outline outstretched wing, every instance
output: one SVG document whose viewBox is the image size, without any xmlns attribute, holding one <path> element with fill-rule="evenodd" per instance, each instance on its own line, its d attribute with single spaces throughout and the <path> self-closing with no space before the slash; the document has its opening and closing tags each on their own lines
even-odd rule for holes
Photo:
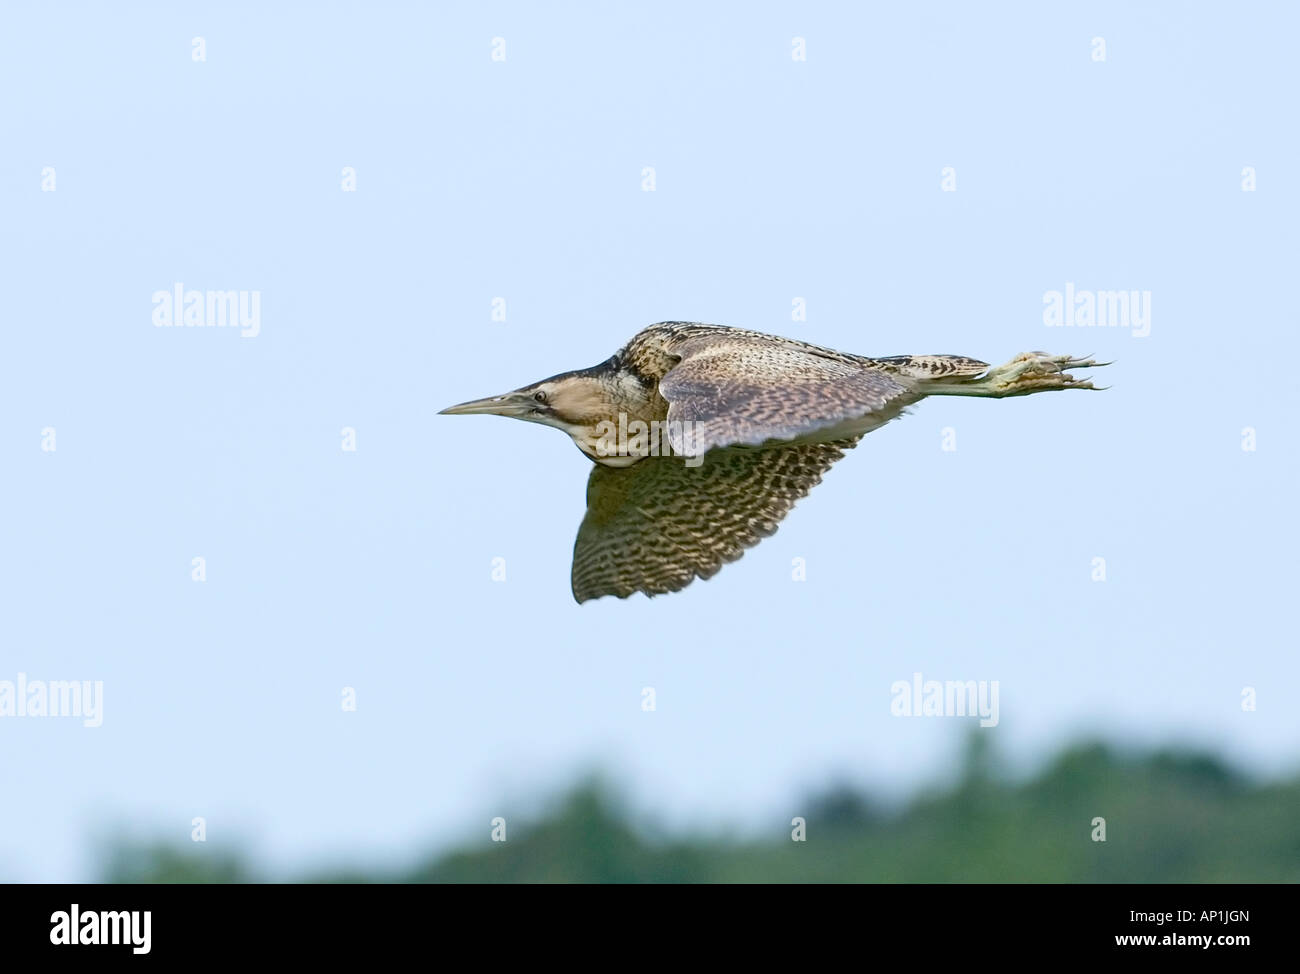
<svg viewBox="0 0 1300 974">
<path fill-rule="evenodd" d="M 711 451 L 698 466 L 691 466 L 680 457 L 649 457 L 621 469 L 596 464 L 590 476 L 587 495 L 588 508 L 576 538 L 572 569 L 572 591 L 578 603 L 609 594 L 624 598 L 639 591 L 653 596 L 682 589 L 697 576 L 706 579 L 775 530 L 788 511 L 819 482 L 825 471 L 859 441 L 857 436 L 829 442 L 784 443 L 763 448 L 734 447 Z"/>
<path fill-rule="evenodd" d="M 800 343 L 746 332 L 707 332 L 678 342 L 671 350 L 681 358 L 659 381 L 659 390 L 668 403 L 668 427 L 675 451 L 697 457 L 716 447 L 813 438 L 831 439 L 866 432 L 892 419 L 920 396 L 907 377 L 863 359 Z"/>
</svg>

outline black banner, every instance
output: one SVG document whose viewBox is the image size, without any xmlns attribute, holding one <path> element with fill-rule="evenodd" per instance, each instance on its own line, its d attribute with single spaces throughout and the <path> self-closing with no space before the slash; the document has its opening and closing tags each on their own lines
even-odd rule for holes
<svg viewBox="0 0 1300 974">
<path fill-rule="evenodd" d="M 223 886 L 40 886 L 0 886 L 0 940 L 9 959 L 99 961 L 113 956 L 135 962 L 283 957 L 336 961 L 347 955 L 376 959 L 404 957 L 414 949 L 433 951 L 485 933 L 493 954 L 514 944 L 525 950 L 563 942 L 566 953 L 589 951 L 610 959 L 609 938 L 624 941 L 629 956 L 701 941 L 743 954 L 779 939 L 821 950 L 841 943 L 858 958 L 899 951 L 923 964 L 968 952 L 971 959 L 1117 956 L 1184 958 L 1205 954 L 1224 960 L 1281 950 L 1294 936 L 1282 928 L 1294 915 L 1295 890 L 1288 886 L 929 886 L 764 889 L 692 887 L 672 893 L 659 889 L 555 889 L 548 891 L 476 887 L 293 885 Z"/>
</svg>

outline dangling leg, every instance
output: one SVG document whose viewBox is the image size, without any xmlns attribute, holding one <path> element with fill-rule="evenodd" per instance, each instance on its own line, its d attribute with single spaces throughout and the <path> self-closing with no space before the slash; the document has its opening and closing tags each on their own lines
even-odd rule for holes
<svg viewBox="0 0 1300 974">
<path fill-rule="evenodd" d="M 1065 371 L 1072 368 L 1100 367 L 1110 363 L 1097 362 L 1090 358 L 1074 358 L 1070 356 L 1052 356 L 1042 352 L 1030 352 L 1019 355 L 1003 365 L 988 368 L 980 374 L 967 378 L 944 377 L 937 380 L 924 382 L 920 388 L 927 395 L 959 395 L 1001 398 L 1064 389 L 1097 389 L 1089 379 L 1077 379 Z"/>
</svg>

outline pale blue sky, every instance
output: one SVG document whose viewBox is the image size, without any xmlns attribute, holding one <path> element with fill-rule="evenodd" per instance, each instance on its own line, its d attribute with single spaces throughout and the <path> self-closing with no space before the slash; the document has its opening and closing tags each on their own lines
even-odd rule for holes
<svg viewBox="0 0 1300 974">
<path fill-rule="evenodd" d="M 1128 745 L 1207 745 L 1266 775 L 1295 770 L 1300 736 L 1294 627 L 1297 178 L 1295 11 L 1190 4 L 716 5 L 237 5 L 7 6 L 0 22 L 0 211 L 8 316 L 0 373 L 0 450 L 7 517 L 0 522 L 0 678 L 104 680 L 104 723 L 0 718 L 0 879 L 93 879 L 96 839 L 118 827 L 186 842 L 192 816 L 207 817 L 211 849 L 245 840 L 273 870 L 339 860 L 396 861 L 437 844 L 488 837 L 488 822 L 599 764 L 667 825 L 783 835 L 806 789 L 843 776 L 896 796 L 945 780 L 967 721 L 892 719 L 889 686 L 912 676 L 1000 681 L 1001 724 L 985 732 L 1026 768 L 1085 731 Z M 689 318 L 777 332 L 864 354 L 947 351 L 999 362 L 1028 348 L 1114 357 L 1108 393 L 929 402 L 863 441 L 767 541 L 713 579 L 666 598 L 573 604 L 567 574 L 589 463 L 558 433 L 508 420 L 435 416 L 440 407 L 602 360 L 646 323 Z M 153 327 L 150 297 L 173 286 L 260 291 L 261 335 Z M 1065 287 L 1151 291 L 1152 331 L 1046 328 L 1042 295 Z M 358 712 L 340 712 L 341 687 L 357 688 Z M 657 688 L 658 712 L 640 711 L 643 686 Z M 1257 687 L 1258 711 L 1240 710 L 1242 687 Z M 340 450 L 341 427 L 357 429 L 357 452 Z M 340 192 L 342 167 L 356 168 L 357 192 Z M 808 581 L 790 581 L 792 558 L 807 559 Z M 807 62 L 790 59 L 793 37 L 807 38 Z M 1240 449 L 1245 426 L 1258 429 L 1258 451 Z M 508 582 L 489 579 L 496 556 L 507 559 Z M 41 429 L 53 426 L 58 451 L 41 452 Z M 955 168 L 957 192 L 940 191 L 942 168 Z M 791 321 L 792 298 L 806 298 L 807 322 Z M 207 558 L 208 581 L 189 579 L 197 555 Z M 489 320 L 496 296 L 507 300 L 507 322 Z M 956 430 L 957 452 L 940 450 L 942 428 Z"/>
</svg>

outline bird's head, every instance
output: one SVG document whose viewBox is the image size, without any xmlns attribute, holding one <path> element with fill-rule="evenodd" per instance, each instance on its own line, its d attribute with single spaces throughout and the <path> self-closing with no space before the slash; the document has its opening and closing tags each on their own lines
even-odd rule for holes
<svg viewBox="0 0 1300 974">
<path fill-rule="evenodd" d="M 613 377 L 606 371 L 598 367 L 557 375 L 504 394 L 454 405 L 442 410 L 440 414 L 456 415 L 485 414 L 505 416 L 555 427 L 569 434 L 581 450 L 594 458 L 597 454 L 598 426 L 603 423 L 616 422 L 619 410 Z"/>
</svg>

